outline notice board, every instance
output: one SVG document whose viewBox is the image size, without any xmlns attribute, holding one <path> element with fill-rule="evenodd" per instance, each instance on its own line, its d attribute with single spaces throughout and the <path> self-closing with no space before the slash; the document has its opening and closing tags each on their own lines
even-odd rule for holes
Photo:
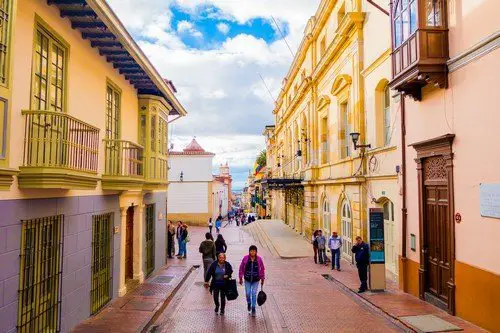
<svg viewBox="0 0 500 333">
<path fill-rule="evenodd" d="M 370 241 L 370 263 L 385 263 L 385 250 L 384 227 L 384 221 L 383 210 L 379 208 L 371 208 L 369 212 Z"/>
</svg>

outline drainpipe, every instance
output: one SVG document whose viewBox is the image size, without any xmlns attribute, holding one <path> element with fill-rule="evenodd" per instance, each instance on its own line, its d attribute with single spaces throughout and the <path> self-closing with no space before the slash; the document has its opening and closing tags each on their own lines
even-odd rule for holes
<svg viewBox="0 0 500 333">
<path fill-rule="evenodd" d="M 402 270 L 402 288 L 404 292 L 408 292 L 407 273 L 407 201 L 406 203 L 407 197 L 406 162 L 406 131 L 405 108 L 405 97 L 404 93 L 400 93 L 401 113 L 401 137 L 402 159 L 402 211 L 402 254 L 401 258 Z"/>
</svg>

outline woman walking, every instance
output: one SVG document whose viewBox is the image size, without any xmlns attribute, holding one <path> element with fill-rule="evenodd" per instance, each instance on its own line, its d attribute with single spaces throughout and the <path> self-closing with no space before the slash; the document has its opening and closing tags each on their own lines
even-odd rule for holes
<svg viewBox="0 0 500 333">
<path fill-rule="evenodd" d="M 222 235 L 220 234 L 219 233 L 215 242 L 215 244 L 217 258 L 220 253 L 226 253 L 227 251 L 227 245 Z"/>
<path fill-rule="evenodd" d="M 247 303 L 247 308 L 249 312 L 251 311 L 252 316 L 255 317 L 256 315 L 256 307 L 257 291 L 259 283 L 260 282 L 262 287 L 265 279 L 265 269 L 263 261 L 261 257 L 257 255 L 257 248 L 254 244 L 249 247 L 249 254 L 244 257 L 241 262 L 239 269 L 239 282 L 241 286 L 243 283 L 243 278 L 245 281 L 245 287 Z"/>
<path fill-rule="evenodd" d="M 213 295 L 214 302 L 215 306 L 215 312 L 217 315 L 220 307 L 220 315 L 224 315 L 225 310 L 226 298 L 225 290 L 226 286 L 226 281 L 230 279 L 232 275 L 233 271 L 232 266 L 226 261 L 226 257 L 225 253 L 220 253 L 218 256 L 218 260 L 213 262 L 208 269 L 207 273 L 205 275 L 205 288 L 210 287 L 210 291 Z"/>
</svg>

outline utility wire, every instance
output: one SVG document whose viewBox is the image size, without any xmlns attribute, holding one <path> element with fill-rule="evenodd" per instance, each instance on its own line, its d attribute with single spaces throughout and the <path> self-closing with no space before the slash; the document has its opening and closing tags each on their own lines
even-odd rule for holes
<svg viewBox="0 0 500 333">
<path fill-rule="evenodd" d="M 274 103 L 276 103 L 276 101 L 271 92 L 269 88 L 264 79 L 260 73 L 258 73 L 258 74 L 262 81 L 265 87 Z"/>
<path fill-rule="evenodd" d="M 271 16 L 272 19 L 277 28 L 277 29 L 281 35 L 283 40 L 287 46 L 293 58 L 295 57 L 295 55 L 287 41 L 284 34 L 283 33 L 274 17 L 275 16 Z"/>
</svg>

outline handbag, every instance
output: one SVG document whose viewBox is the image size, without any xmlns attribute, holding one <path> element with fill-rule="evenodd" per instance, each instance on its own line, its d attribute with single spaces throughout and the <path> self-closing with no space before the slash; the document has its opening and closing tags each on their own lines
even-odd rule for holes
<svg viewBox="0 0 500 333">
<path fill-rule="evenodd" d="M 267 298 L 267 296 L 265 292 L 261 289 L 258 294 L 257 299 L 257 303 L 260 307 L 261 306 L 266 302 Z"/>
<path fill-rule="evenodd" d="M 228 301 L 236 300 L 238 297 L 237 283 L 235 279 L 230 279 L 226 281 L 226 286 L 225 290 L 226 298 Z"/>
<path fill-rule="evenodd" d="M 188 234 L 185 241 L 187 242 L 190 242 L 190 237 Z"/>
</svg>

